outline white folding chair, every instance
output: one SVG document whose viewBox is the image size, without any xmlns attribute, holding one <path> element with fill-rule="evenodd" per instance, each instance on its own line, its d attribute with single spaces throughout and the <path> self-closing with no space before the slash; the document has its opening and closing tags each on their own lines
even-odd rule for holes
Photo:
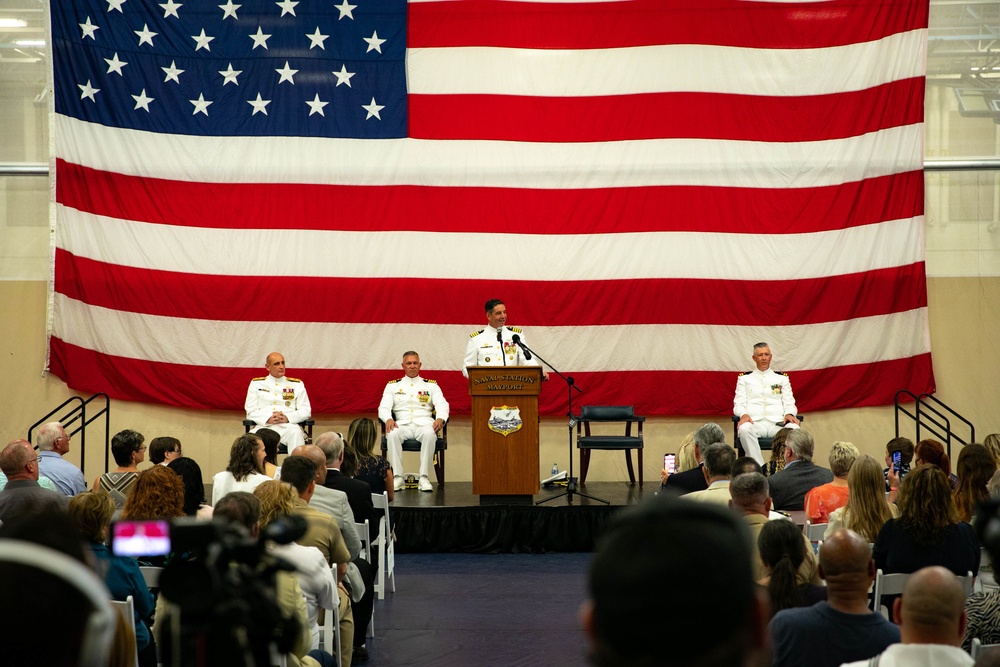
<svg viewBox="0 0 1000 667">
<path fill-rule="evenodd" d="M 904 573 L 884 574 L 880 568 L 877 572 L 874 585 L 873 606 L 874 610 L 879 610 L 886 619 L 892 620 L 890 610 L 881 604 L 881 597 L 888 595 L 900 595 L 910 574 Z"/>
<path fill-rule="evenodd" d="M 818 550 L 818 546 L 822 543 L 824 535 L 828 525 L 828 523 L 814 524 L 809 520 L 807 519 L 804 524 L 803 531 L 810 542 L 816 544 Z"/>
<path fill-rule="evenodd" d="M 369 531 L 370 523 L 367 519 L 362 523 L 355 523 L 361 544 L 361 556 L 371 564 L 372 544 Z M 374 637 L 374 606 L 373 604 L 371 620 L 368 626 L 369 630 L 366 637 Z"/>
<path fill-rule="evenodd" d="M 129 595 L 125 601 L 121 601 L 111 600 L 112 607 L 116 609 L 124 616 L 127 625 L 131 630 L 134 639 L 135 637 L 135 627 L 134 604 L 133 596 Z M 133 666 L 138 667 L 138 651 L 136 642 L 136 652 Z"/>
<path fill-rule="evenodd" d="M 158 589 L 160 576 L 163 570 L 163 567 L 144 566 L 140 566 L 140 570 L 149 589 Z"/>
<path fill-rule="evenodd" d="M 958 577 L 959 581 L 962 585 L 966 599 L 974 593 L 976 578 L 971 571 L 968 571 L 966 575 L 962 577 Z"/>
<path fill-rule="evenodd" d="M 334 601 L 332 609 L 326 609 L 323 626 L 320 629 L 320 648 L 330 653 L 335 657 L 338 667 L 341 665 L 341 636 L 339 624 L 339 591 Z M 336 579 L 336 564 L 333 565 L 334 577 Z"/>
<path fill-rule="evenodd" d="M 975 638 L 972 640 L 971 651 L 971 656 L 973 660 L 977 660 L 984 652 L 1000 649 L 1000 644 L 982 644 L 979 638 Z"/>
<path fill-rule="evenodd" d="M 372 493 L 372 499 L 374 507 L 383 511 L 383 515 L 380 519 L 378 535 L 373 545 L 378 551 L 378 565 L 376 577 L 375 590 L 379 600 L 385 599 L 385 582 L 388 578 L 391 587 L 391 591 L 395 593 L 394 568 L 394 546 L 391 536 L 391 524 L 389 520 L 389 503 L 387 494 L 384 490 L 381 494 Z"/>
</svg>

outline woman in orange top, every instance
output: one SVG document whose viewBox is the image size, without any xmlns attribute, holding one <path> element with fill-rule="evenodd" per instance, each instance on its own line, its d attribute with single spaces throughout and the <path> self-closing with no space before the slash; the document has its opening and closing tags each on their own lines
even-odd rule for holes
<svg viewBox="0 0 1000 667">
<path fill-rule="evenodd" d="M 805 495 L 804 508 L 808 519 L 813 523 L 827 523 L 831 512 L 847 504 L 848 496 L 848 482 L 847 477 L 851 467 L 860 454 L 858 450 L 851 442 L 834 442 L 829 458 L 830 468 L 834 475 L 834 481 L 814 488 Z"/>
</svg>

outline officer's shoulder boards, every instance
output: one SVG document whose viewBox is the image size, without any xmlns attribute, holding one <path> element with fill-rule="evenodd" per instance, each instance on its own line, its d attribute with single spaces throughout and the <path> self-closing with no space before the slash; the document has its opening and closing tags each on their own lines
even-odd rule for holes
<svg viewBox="0 0 1000 667">
<path fill-rule="evenodd" d="M 396 383 L 400 380 L 396 379 L 393 379 L 395 380 L 391 380 L 387 383 L 390 384 Z"/>
<path fill-rule="evenodd" d="M 773 371 L 778 375 L 788 377 L 788 374 L 784 372 L 777 371 Z"/>
<path fill-rule="evenodd" d="M 522 333 L 522 329 L 518 327 L 507 327 L 511 332 L 518 333 Z"/>
<path fill-rule="evenodd" d="M 425 379 L 425 382 L 433 384 L 437 384 L 437 381 L 432 379 Z"/>
<path fill-rule="evenodd" d="M 739 376 L 746 376 L 752 374 L 752 371 L 747 371 L 739 374 L 741 375 Z"/>
<path fill-rule="evenodd" d="M 470 333 L 470 338 L 473 338 L 479 335 L 485 331 L 485 329 L 481 329 L 477 331 L 476 331 L 471 334 Z"/>
<path fill-rule="evenodd" d="M 286 377 L 285 379 L 290 382 L 300 383 L 302 382 L 301 380 L 296 378 Z"/>
<path fill-rule="evenodd" d="M 263 376 L 261 377 L 253 378 L 252 381 L 257 382 L 255 381 L 260 381 L 265 380 L 267 376 Z"/>
</svg>

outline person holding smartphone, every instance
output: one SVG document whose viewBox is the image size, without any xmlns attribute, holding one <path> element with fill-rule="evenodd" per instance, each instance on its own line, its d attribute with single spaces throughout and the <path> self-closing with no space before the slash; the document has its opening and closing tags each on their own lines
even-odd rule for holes
<svg viewBox="0 0 1000 667">
<path fill-rule="evenodd" d="M 889 492 L 897 489 L 902 480 L 910 471 L 910 465 L 914 457 L 915 445 L 908 437 L 898 437 L 890 440 L 886 445 L 886 451 L 885 462 L 888 467 L 884 469 L 885 491 Z M 894 484 L 890 483 L 889 476 L 890 469 L 894 471 L 896 479 Z"/>
</svg>

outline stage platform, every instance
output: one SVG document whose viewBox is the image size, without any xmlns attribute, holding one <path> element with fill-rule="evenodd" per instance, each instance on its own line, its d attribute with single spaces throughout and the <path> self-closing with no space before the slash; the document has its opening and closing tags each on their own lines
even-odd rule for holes
<svg viewBox="0 0 1000 667">
<path fill-rule="evenodd" d="M 609 501 L 608 505 L 574 494 L 571 505 L 566 495 L 539 506 L 533 503 L 562 494 L 566 487 L 543 488 L 532 499 L 532 504 L 503 504 L 481 505 L 479 496 L 472 493 L 472 482 L 447 482 L 443 488 L 435 484 L 434 492 L 423 492 L 413 489 L 398 491 L 389 507 L 397 538 L 395 548 L 399 553 L 437 552 L 489 553 L 564 552 L 592 551 L 602 526 L 615 511 L 640 501 L 644 494 L 652 495 L 659 490 L 659 483 L 647 484 L 641 489 L 626 482 L 592 482 L 579 489 L 582 493 Z"/>
</svg>

